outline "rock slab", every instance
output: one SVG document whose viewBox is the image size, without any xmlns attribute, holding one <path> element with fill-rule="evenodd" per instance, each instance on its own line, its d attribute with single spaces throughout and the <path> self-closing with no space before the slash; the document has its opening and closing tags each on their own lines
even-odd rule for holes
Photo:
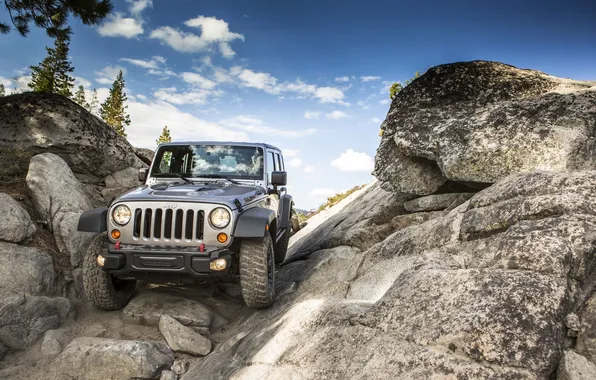
<svg viewBox="0 0 596 380">
<path fill-rule="evenodd" d="M 568 349 L 563 355 L 557 371 L 557 380 L 591 380 L 596 379 L 596 364 L 589 361 L 584 357 Z"/>
<path fill-rule="evenodd" d="M 36 228 L 32 221 L 30 216 L 26 210 L 15 200 L 9 195 L 4 193 L 0 193 L 0 215 L 2 215 L 2 223 L 0 223 L 0 240 L 17 243 L 21 242 L 31 237 L 35 233 Z"/>
<path fill-rule="evenodd" d="M 35 296 L 31 296 L 23 294 L 18 294 L 0 298 L 0 343 L 11 349 L 17 350 L 26 349 L 43 336 L 46 331 L 58 328 L 67 318 L 71 311 L 71 305 L 68 299 L 59 297 L 55 298 Z"/>
<path fill-rule="evenodd" d="M 124 322 L 149 326 L 158 326 L 160 320 L 163 315 L 169 315 L 184 325 L 188 326 L 205 327 L 210 327 L 214 314 L 212 311 L 200 303 L 183 297 L 172 296 L 155 292 L 144 292 L 132 299 L 123 311 Z"/>
<path fill-rule="evenodd" d="M 52 259 L 48 254 L 33 247 L 28 247 L 10 243 L 6 243 L 0 242 L 0 296 L 16 293 L 26 293 L 32 295 L 48 295 L 52 290 L 54 282 L 54 272 Z"/>
<path fill-rule="evenodd" d="M 202 356 L 208 355 L 211 351 L 212 347 L 211 341 L 207 338 L 197 333 L 191 328 L 183 325 L 173 318 L 167 315 L 163 315 L 160 319 L 159 324 L 160 331 L 173 351 L 185 353 L 193 355 Z"/>
<path fill-rule="evenodd" d="M 161 342 L 150 342 L 126 340 L 117 340 L 101 338 L 75 338 L 51 364 L 49 370 L 49 380 L 61 380 L 67 378 L 78 378 L 88 380 L 123 379 L 137 378 L 142 379 L 159 379 L 161 372 L 170 368 L 174 360 L 174 354 L 167 345 Z"/>
</svg>

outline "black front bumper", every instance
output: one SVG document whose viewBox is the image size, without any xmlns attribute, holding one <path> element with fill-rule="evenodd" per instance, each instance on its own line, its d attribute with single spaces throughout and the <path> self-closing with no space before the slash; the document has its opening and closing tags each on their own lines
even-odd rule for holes
<svg viewBox="0 0 596 380">
<path fill-rule="evenodd" d="M 226 274 L 231 264 L 231 252 L 227 249 L 207 249 L 202 253 L 195 247 L 168 249 L 161 247 L 129 245 L 121 245 L 118 250 L 115 245 L 110 243 L 103 268 L 116 277 L 122 277 L 133 273 L 181 274 L 197 277 Z M 227 262 L 226 269 L 221 271 L 210 270 L 210 262 L 219 258 L 224 258 Z"/>
</svg>

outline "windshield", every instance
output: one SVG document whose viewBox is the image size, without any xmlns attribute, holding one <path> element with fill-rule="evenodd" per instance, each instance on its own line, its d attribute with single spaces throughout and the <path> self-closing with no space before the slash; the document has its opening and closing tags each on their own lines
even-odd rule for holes
<svg viewBox="0 0 596 380">
<path fill-rule="evenodd" d="M 259 147 L 222 145 L 168 145 L 160 147 L 156 154 L 154 166 L 151 171 L 151 177 L 181 177 L 193 178 L 215 176 L 222 176 L 234 179 L 263 180 L 263 149 Z"/>
</svg>

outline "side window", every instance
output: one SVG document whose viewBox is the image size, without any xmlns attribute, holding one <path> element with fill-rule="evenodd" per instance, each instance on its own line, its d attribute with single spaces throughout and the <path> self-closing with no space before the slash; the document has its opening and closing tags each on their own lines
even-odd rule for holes
<svg viewBox="0 0 596 380">
<path fill-rule="evenodd" d="M 277 163 L 277 170 L 282 171 L 284 170 L 283 162 L 280 154 L 278 153 L 276 153 Z"/>
<path fill-rule="evenodd" d="M 273 152 L 267 152 L 267 164 L 266 162 L 267 170 L 268 181 L 271 181 L 271 176 L 272 172 L 276 170 L 276 168 L 274 154 Z"/>
</svg>

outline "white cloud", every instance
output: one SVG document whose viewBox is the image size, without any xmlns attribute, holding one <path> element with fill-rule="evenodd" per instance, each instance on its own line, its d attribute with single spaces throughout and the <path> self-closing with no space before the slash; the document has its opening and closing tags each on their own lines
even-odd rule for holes
<svg viewBox="0 0 596 380">
<path fill-rule="evenodd" d="M 291 149 L 283 149 L 283 154 L 285 158 L 292 157 L 297 157 L 299 153 L 299 150 Z"/>
<path fill-rule="evenodd" d="M 230 32 L 228 23 L 223 20 L 212 17 L 199 16 L 193 19 L 190 19 L 184 22 L 185 26 L 202 29 L 200 36 L 167 26 L 158 28 L 151 33 L 150 38 L 157 39 L 168 45 L 177 51 L 187 53 L 194 53 L 208 50 L 217 47 L 222 55 L 227 58 L 233 57 L 236 53 L 231 49 L 230 42 L 237 40 L 245 40 L 242 34 Z"/>
<path fill-rule="evenodd" d="M 314 166 L 310 165 L 308 165 L 304 167 L 304 172 L 306 173 L 310 173 L 314 172 Z"/>
<path fill-rule="evenodd" d="M 181 74 L 182 79 L 186 82 L 197 86 L 202 89 L 209 90 L 215 88 L 217 85 L 217 83 L 208 79 L 197 73 L 185 72 Z"/>
<path fill-rule="evenodd" d="M 364 109 L 368 109 L 370 108 L 370 104 L 369 104 L 364 101 L 361 100 L 357 102 L 357 105 L 363 108 Z"/>
<path fill-rule="evenodd" d="M 377 117 L 374 117 L 371 119 L 372 123 L 376 124 L 380 124 L 382 121 L 381 119 Z"/>
<path fill-rule="evenodd" d="M 339 119 L 348 117 L 349 115 L 341 111 L 337 110 L 336 110 L 326 114 L 326 116 L 327 118 L 336 120 Z"/>
<path fill-rule="evenodd" d="M 127 74 L 127 70 L 120 66 L 106 66 L 101 70 L 94 73 L 99 76 L 96 80 L 97 83 L 108 85 L 113 83 L 118 75 L 120 70 L 123 72 L 123 76 Z"/>
<path fill-rule="evenodd" d="M 311 135 L 315 133 L 316 129 L 312 128 L 301 130 L 286 130 L 273 128 L 268 126 L 260 119 L 254 116 L 248 115 L 239 115 L 229 119 L 221 120 L 220 124 L 229 128 L 241 130 L 245 132 L 260 134 L 270 134 L 274 136 L 297 137 L 301 137 Z"/>
<path fill-rule="evenodd" d="M 142 94 L 138 94 L 137 97 L 139 100 L 146 101 L 147 99 L 147 97 L 146 96 Z"/>
<path fill-rule="evenodd" d="M 86 88 L 91 86 L 91 82 L 90 82 L 84 78 L 75 76 L 74 79 L 75 79 L 75 83 L 74 84 L 76 89 L 79 85 L 81 85 L 85 88 Z"/>
<path fill-rule="evenodd" d="M 30 75 L 21 75 L 25 72 L 19 71 L 20 75 L 14 78 L 10 79 L 0 76 L 0 83 L 4 84 L 5 88 L 5 94 L 8 95 L 20 92 L 30 91 L 30 88 L 28 86 L 32 79 Z"/>
<path fill-rule="evenodd" d="M 157 101 L 153 101 L 148 103 L 130 101 L 128 110 L 131 118 L 131 124 L 127 129 L 128 139 L 134 146 L 155 149 L 155 140 L 160 134 L 165 125 L 170 127 L 173 141 L 189 140 L 240 141 L 249 141 L 248 135 L 242 131 L 235 131 L 222 127 L 215 123 L 204 121 L 188 113 L 183 112 L 173 105 L 165 102 Z"/>
<path fill-rule="evenodd" d="M 312 198 L 326 198 L 331 196 L 335 194 L 336 193 L 334 189 L 330 188 L 314 188 L 309 192 L 309 196 Z"/>
<path fill-rule="evenodd" d="M 342 76 L 344 77 L 336 77 L 335 80 L 337 82 L 347 82 L 351 79 L 347 76 Z"/>
<path fill-rule="evenodd" d="M 259 89 L 269 93 L 276 94 L 279 92 L 275 87 L 277 83 L 277 79 L 268 73 L 261 73 L 255 72 L 251 70 L 234 67 L 231 70 L 232 75 L 237 75 L 242 82 L 242 86 L 249 87 Z"/>
<path fill-rule="evenodd" d="M 215 68 L 214 71 L 214 78 L 216 82 L 221 83 L 229 83 L 233 82 L 233 81 L 232 77 L 228 74 L 226 70 L 221 68 Z"/>
<path fill-rule="evenodd" d="M 309 119 L 319 119 L 322 113 L 321 112 L 313 111 L 305 111 L 304 114 L 304 118 Z"/>
<path fill-rule="evenodd" d="M 108 16 L 108 21 L 102 24 L 98 29 L 99 35 L 106 37 L 124 37 L 130 39 L 142 34 L 144 30 L 142 25 L 144 21 L 137 19 L 124 17 L 122 13 L 117 12 L 113 15 Z"/>
<path fill-rule="evenodd" d="M 211 95 L 218 95 L 210 91 L 202 89 L 179 93 L 175 87 L 171 87 L 169 88 L 161 88 L 155 91 L 153 94 L 156 98 L 162 101 L 178 105 L 191 104 L 201 105 L 206 103 L 208 99 Z"/>
<path fill-rule="evenodd" d="M 255 88 L 266 92 L 270 94 L 279 95 L 286 92 L 294 92 L 306 96 L 318 99 L 320 103 L 335 103 L 345 105 L 350 105 L 342 100 L 345 95 L 341 89 L 333 87 L 318 87 L 314 85 L 306 83 L 298 79 L 293 82 L 288 82 L 278 83 L 278 79 L 266 72 L 257 72 L 237 66 L 233 66 L 230 70 L 231 75 L 240 79 L 240 86 L 246 87 Z"/>
<path fill-rule="evenodd" d="M 160 65 L 165 63 L 166 62 L 165 58 L 164 58 L 160 56 L 154 56 L 151 60 L 147 61 L 147 60 L 134 59 L 126 58 L 122 58 L 119 60 L 124 61 L 125 61 L 137 66 L 148 69 L 157 69 Z"/>
<path fill-rule="evenodd" d="M 126 0 L 127 3 L 131 4 L 129 8 L 130 13 L 134 15 L 138 15 L 143 12 L 146 8 L 154 6 L 153 5 L 152 0 Z"/>
<path fill-rule="evenodd" d="M 367 82 L 380 80 L 382 78 L 379 76 L 361 76 L 360 79 L 363 82 Z"/>
<path fill-rule="evenodd" d="M 390 99 L 384 99 L 379 102 L 381 106 L 382 105 L 386 105 L 390 103 Z"/>
<path fill-rule="evenodd" d="M 301 166 L 302 164 L 302 162 L 300 158 L 293 158 L 288 161 L 288 166 L 291 168 L 297 168 Z"/>
<path fill-rule="evenodd" d="M 348 104 L 343 101 L 344 95 L 343 91 L 337 88 L 331 87 L 321 87 L 317 88 L 314 96 L 319 99 L 320 103 L 333 103 Z"/>
<path fill-rule="evenodd" d="M 352 149 L 348 149 L 347 151 L 343 153 L 336 159 L 331 162 L 331 166 L 332 166 L 341 171 L 346 172 L 372 171 L 374 164 L 373 160 L 370 156 L 365 153 L 356 152 Z"/>
</svg>

